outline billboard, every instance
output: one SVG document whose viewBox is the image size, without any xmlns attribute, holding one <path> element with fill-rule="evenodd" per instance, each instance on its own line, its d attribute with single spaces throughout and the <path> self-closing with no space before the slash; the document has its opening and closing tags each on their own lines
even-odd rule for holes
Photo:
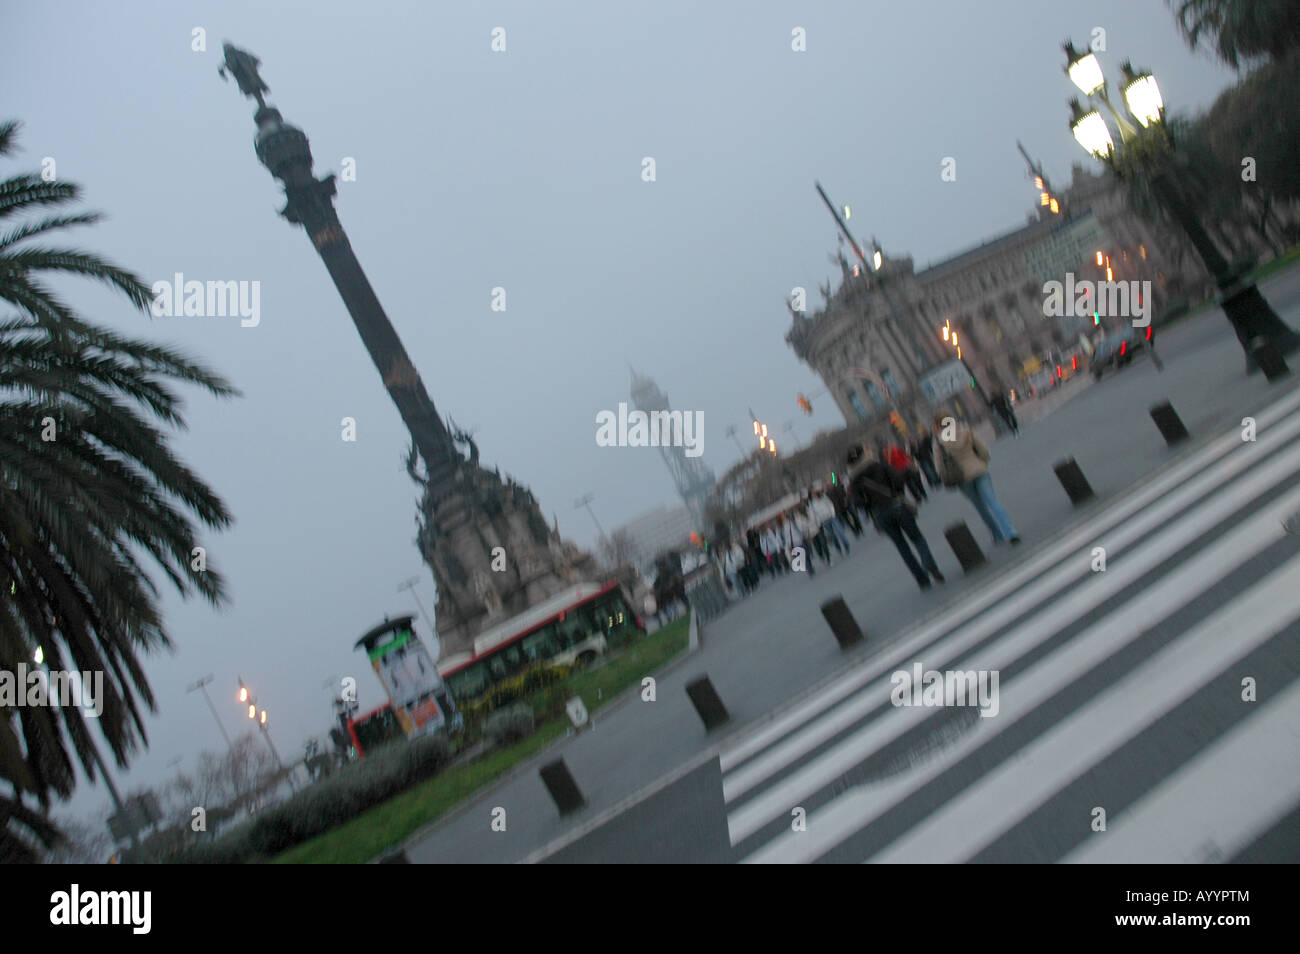
<svg viewBox="0 0 1300 954">
<path fill-rule="evenodd" d="M 919 380 L 921 390 L 932 404 L 938 404 L 955 395 L 972 389 L 970 371 L 961 360 L 954 359 L 929 372 Z"/>
<path fill-rule="evenodd" d="M 408 619 L 394 622 L 386 631 L 376 635 L 366 648 L 373 668 L 387 692 L 394 713 L 407 734 L 418 734 L 436 729 L 445 724 L 446 716 L 437 699 L 446 695 L 444 683 L 428 650 L 415 634 Z"/>
</svg>

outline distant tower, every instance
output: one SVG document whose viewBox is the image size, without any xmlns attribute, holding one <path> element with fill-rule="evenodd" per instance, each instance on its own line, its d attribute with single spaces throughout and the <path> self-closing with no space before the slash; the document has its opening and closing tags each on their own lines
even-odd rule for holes
<svg viewBox="0 0 1300 954">
<path fill-rule="evenodd" d="M 660 446 L 660 451 L 673 479 L 679 494 L 691 515 L 694 526 L 700 530 L 705 530 L 705 509 L 708 498 L 716 482 L 715 474 L 703 463 L 702 457 L 686 457 L 684 447 Z M 647 413 L 671 410 L 667 396 L 648 378 L 642 376 L 632 370 L 631 397 L 636 408 Z"/>
</svg>

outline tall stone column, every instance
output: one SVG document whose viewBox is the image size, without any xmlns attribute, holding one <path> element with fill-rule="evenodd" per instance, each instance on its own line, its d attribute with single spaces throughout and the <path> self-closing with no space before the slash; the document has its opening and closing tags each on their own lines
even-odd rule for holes
<svg viewBox="0 0 1300 954">
<path fill-rule="evenodd" d="M 245 94 L 257 100 L 255 145 L 258 158 L 284 186 L 287 202 L 281 213 L 289 222 L 304 227 L 336 287 L 413 441 L 407 470 L 424 488 L 417 541 L 437 585 L 436 623 L 440 640 L 448 654 L 466 650 L 479 631 L 597 572 L 591 558 L 563 540 L 543 519 L 537 503 L 527 488 L 481 467 L 473 440 L 445 425 L 358 261 L 334 208 L 335 176 L 315 177 L 308 139 L 301 130 L 284 122 L 279 111 L 263 100 L 268 89 L 258 74 L 258 59 L 226 43 L 224 70 L 229 70 Z"/>
</svg>

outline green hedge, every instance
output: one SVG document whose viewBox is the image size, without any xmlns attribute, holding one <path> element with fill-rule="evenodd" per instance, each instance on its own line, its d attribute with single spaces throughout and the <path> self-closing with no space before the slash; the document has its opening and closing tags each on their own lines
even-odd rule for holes
<svg viewBox="0 0 1300 954">
<path fill-rule="evenodd" d="M 178 863 L 245 863 L 276 854 L 323 833 L 441 771 L 451 759 L 451 748 L 444 735 L 436 735 L 395 742 L 340 770 L 284 801 L 259 812 L 251 819 L 213 842 L 196 845 L 167 860 Z"/>
</svg>

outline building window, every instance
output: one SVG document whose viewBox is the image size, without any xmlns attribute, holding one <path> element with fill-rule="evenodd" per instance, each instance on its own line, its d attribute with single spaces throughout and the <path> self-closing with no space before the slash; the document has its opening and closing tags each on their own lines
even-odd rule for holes
<svg viewBox="0 0 1300 954">
<path fill-rule="evenodd" d="M 886 369 L 882 371 L 882 378 L 888 390 L 894 395 L 899 395 L 901 391 L 891 370 Z"/>
<path fill-rule="evenodd" d="M 867 421 L 868 415 L 857 393 L 850 390 L 847 394 L 849 400 L 860 421 Z"/>
<path fill-rule="evenodd" d="M 883 397 L 874 382 L 866 382 L 865 387 L 868 394 L 872 401 L 875 408 L 879 409 L 884 407 L 886 403 Z"/>
</svg>

